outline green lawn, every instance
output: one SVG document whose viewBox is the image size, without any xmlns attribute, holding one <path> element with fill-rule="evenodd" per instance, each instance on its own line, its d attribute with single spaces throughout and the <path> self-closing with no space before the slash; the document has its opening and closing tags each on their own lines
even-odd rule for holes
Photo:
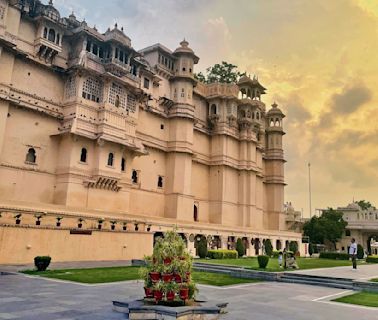
<svg viewBox="0 0 378 320">
<path fill-rule="evenodd" d="M 226 274 L 221 274 L 206 272 L 194 272 L 193 277 L 194 282 L 202 284 L 205 284 L 217 286 L 222 286 L 239 284 L 256 282 L 260 282 L 262 280 L 252 279 L 246 279 L 236 278 Z"/>
<path fill-rule="evenodd" d="M 333 301 L 346 303 L 366 306 L 373 307 L 378 307 L 378 293 L 363 292 L 359 292 L 354 294 L 335 299 Z"/>
<path fill-rule="evenodd" d="M 375 282 L 378 282 L 378 278 L 374 278 L 369 281 Z"/>
<path fill-rule="evenodd" d="M 54 270 L 42 272 L 32 271 L 28 270 L 22 272 L 26 274 L 58 279 L 92 284 L 97 283 L 103 283 L 141 279 L 138 273 L 139 267 L 130 267 L 114 267 L 102 268 L 80 269 L 74 269 Z M 197 283 L 219 286 L 256 282 L 260 280 L 248 279 L 243 279 L 232 277 L 228 275 L 219 274 L 207 272 L 193 272 L 193 280 Z"/>
<path fill-rule="evenodd" d="M 228 259 L 199 259 L 194 261 L 207 263 L 222 264 L 228 265 L 239 266 L 257 270 L 263 270 L 271 272 L 282 271 L 284 270 L 279 268 L 279 267 L 277 258 L 270 258 L 268 265 L 266 269 L 259 269 L 258 262 L 256 257 L 249 257 L 251 258 Z M 302 258 L 297 258 L 297 263 L 300 269 L 309 269 L 322 268 L 344 266 L 351 266 L 351 262 L 347 260 L 333 260 L 329 259 L 309 258 Z"/>
</svg>

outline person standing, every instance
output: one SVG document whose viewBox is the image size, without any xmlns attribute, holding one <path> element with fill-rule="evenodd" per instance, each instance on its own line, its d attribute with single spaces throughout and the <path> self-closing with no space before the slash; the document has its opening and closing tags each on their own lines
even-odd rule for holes
<svg viewBox="0 0 378 320">
<path fill-rule="evenodd" d="M 357 268 L 357 260 L 356 262 L 357 254 L 357 244 L 354 238 L 352 238 L 349 250 L 349 254 L 351 258 L 353 267 L 353 270 L 356 270 Z"/>
</svg>

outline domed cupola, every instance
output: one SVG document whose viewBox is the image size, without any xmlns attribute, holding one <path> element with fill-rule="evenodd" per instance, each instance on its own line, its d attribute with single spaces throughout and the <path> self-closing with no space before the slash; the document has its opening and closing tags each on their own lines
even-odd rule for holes
<svg viewBox="0 0 378 320">
<path fill-rule="evenodd" d="M 54 1 L 50 0 L 48 5 L 46 6 L 44 6 L 43 12 L 42 14 L 47 17 L 53 20 L 58 22 L 60 19 L 60 14 L 58 10 L 53 6 L 53 2 Z"/>
<path fill-rule="evenodd" d="M 272 103 L 272 108 L 267 112 L 266 117 L 268 122 L 268 126 L 271 127 L 282 127 L 282 120 L 285 116 L 281 110 L 276 103 Z"/>
</svg>

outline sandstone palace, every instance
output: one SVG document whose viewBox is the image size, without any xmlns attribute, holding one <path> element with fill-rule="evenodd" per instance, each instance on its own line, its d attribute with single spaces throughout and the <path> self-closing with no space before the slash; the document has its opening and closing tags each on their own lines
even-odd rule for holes
<svg viewBox="0 0 378 320">
<path fill-rule="evenodd" d="M 266 90 L 256 77 L 242 76 L 236 84 L 213 83 L 205 84 L 195 80 L 194 75 L 199 58 L 184 39 L 174 51 L 158 43 L 137 51 L 122 28 L 116 25 L 103 33 L 76 18 L 73 13 L 67 18 L 62 17 L 51 1 L 46 5 L 37 0 L 0 0 L 0 263 L 30 263 L 36 255 L 50 255 L 54 261 L 103 260 L 118 260 L 138 258 L 151 253 L 154 239 L 164 231 L 176 226 L 194 255 L 198 240 L 205 236 L 210 248 L 234 248 L 238 237 L 244 241 L 247 255 L 261 254 L 266 239 L 270 239 L 275 249 L 284 248 L 290 240 L 301 242 L 301 235 L 287 229 L 283 207 L 284 197 L 283 113 L 277 105 L 267 108 L 261 100 Z"/>
</svg>

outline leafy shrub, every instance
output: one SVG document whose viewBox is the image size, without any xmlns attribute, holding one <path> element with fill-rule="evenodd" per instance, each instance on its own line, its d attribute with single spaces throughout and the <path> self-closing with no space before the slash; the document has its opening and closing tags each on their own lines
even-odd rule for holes
<svg viewBox="0 0 378 320">
<path fill-rule="evenodd" d="M 329 252 L 321 252 L 319 256 L 319 258 L 327 259 L 340 260 L 349 260 L 349 255 L 347 253 Z"/>
<path fill-rule="evenodd" d="M 201 237 L 201 238 L 197 245 L 198 245 L 198 254 L 200 258 L 205 258 L 207 256 L 208 250 L 207 245 L 207 241 L 205 237 Z"/>
<path fill-rule="evenodd" d="M 378 256 L 376 255 L 374 256 L 369 256 L 366 258 L 366 262 L 369 263 L 378 263 Z"/>
<path fill-rule="evenodd" d="M 241 238 L 239 238 L 237 239 L 236 248 L 237 253 L 238 251 L 238 256 L 241 257 L 245 254 L 245 247 L 243 243 Z"/>
<path fill-rule="evenodd" d="M 293 252 L 294 252 L 294 254 L 298 252 L 298 243 L 295 241 L 291 241 L 289 244 L 289 250 Z"/>
<path fill-rule="evenodd" d="M 37 271 L 45 271 L 49 265 L 51 261 L 51 257 L 47 256 L 38 256 L 34 258 L 34 263 L 37 269 Z"/>
<path fill-rule="evenodd" d="M 260 255 L 259 257 L 258 255 L 258 260 L 259 268 L 265 269 L 269 261 L 269 256 L 264 255 Z"/>
<path fill-rule="evenodd" d="M 270 239 L 267 239 L 265 242 L 265 251 L 266 255 L 270 256 L 268 257 L 272 256 L 273 252 L 273 247 L 271 242 Z"/>
<path fill-rule="evenodd" d="M 207 256 L 212 259 L 235 259 L 238 257 L 238 253 L 236 250 L 218 249 L 216 250 L 208 250 L 208 254 Z"/>
<path fill-rule="evenodd" d="M 273 250 L 272 253 L 271 257 L 272 256 L 274 258 L 278 258 L 280 252 L 284 252 L 281 250 Z"/>
<path fill-rule="evenodd" d="M 364 250 L 362 246 L 363 245 L 358 244 L 357 247 L 357 258 L 359 259 L 363 259 L 364 257 Z"/>
</svg>

